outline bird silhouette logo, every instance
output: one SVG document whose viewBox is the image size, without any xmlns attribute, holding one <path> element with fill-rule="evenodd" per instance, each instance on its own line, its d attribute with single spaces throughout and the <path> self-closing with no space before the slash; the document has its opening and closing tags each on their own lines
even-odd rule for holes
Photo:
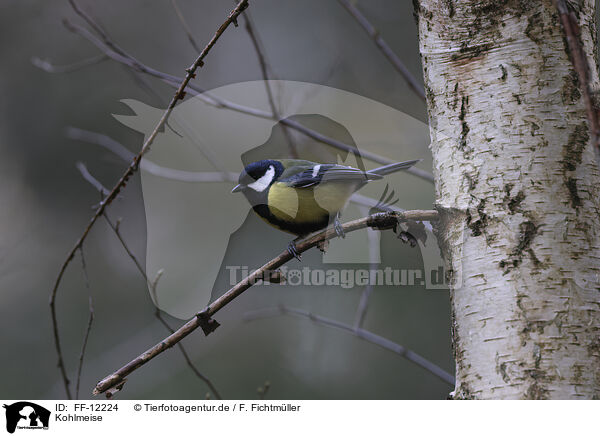
<svg viewBox="0 0 600 436">
<path fill-rule="evenodd" d="M 225 261 L 235 253 L 243 253 L 247 259 L 268 261 L 254 254 L 254 250 L 268 247 L 273 256 L 287 247 L 289 236 L 268 228 L 256 218 L 244 198 L 231 194 L 241 170 L 249 163 L 264 159 L 300 158 L 317 162 L 346 165 L 363 170 L 382 165 L 369 159 L 369 153 L 375 153 L 395 162 L 419 157 L 430 140 L 427 125 L 389 106 L 343 90 L 311 83 L 287 81 L 253 81 L 228 85 L 188 99 L 175 108 L 166 126 L 142 160 L 140 170 L 147 232 L 145 266 L 151 296 L 159 308 L 178 318 L 189 318 L 215 297 L 215 281 L 225 273 Z M 364 217 L 371 209 L 398 199 L 403 208 L 415 208 L 410 204 L 402 204 L 413 187 L 423 183 L 419 178 L 400 174 L 386 176 L 385 183 L 372 183 L 360 191 L 362 206 L 351 202 L 343 211 L 344 221 Z M 368 243 L 366 232 L 354 232 L 342 241 L 333 240 L 322 258 L 323 263 L 371 263 L 375 257 L 364 251 Z M 114 115 L 119 122 L 148 136 L 164 111 L 133 100 L 123 100 L 131 113 Z M 272 108 L 265 94 L 265 83 L 272 89 L 278 112 L 277 117 L 272 119 Z M 350 151 L 322 142 L 320 135 L 351 147 Z M 130 151 L 108 147 L 112 152 L 125 158 Z M 158 286 L 152 287 L 153 277 L 159 277 Z"/>
</svg>

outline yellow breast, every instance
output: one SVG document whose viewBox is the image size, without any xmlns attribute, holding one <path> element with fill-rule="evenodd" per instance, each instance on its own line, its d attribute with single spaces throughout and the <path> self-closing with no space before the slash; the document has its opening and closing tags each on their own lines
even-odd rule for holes
<svg viewBox="0 0 600 436">
<path fill-rule="evenodd" d="M 333 216 L 344 207 L 355 189 L 354 185 L 342 182 L 330 182 L 325 184 L 314 187 L 306 188 L 291 188 L 283 183 L 275 183 L 271 186 L 268 196 L 268 204 L 271 211 L 278 219 L 289 221 L 302 222 L 311 222 L 323 219 L 324 215 Z"/>
</svg>

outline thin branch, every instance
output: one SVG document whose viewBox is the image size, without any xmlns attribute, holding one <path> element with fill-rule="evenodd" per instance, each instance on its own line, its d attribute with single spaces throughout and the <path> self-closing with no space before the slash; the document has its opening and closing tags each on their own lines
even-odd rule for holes
<svg viewBox="0 0 600 436">
<path fill-rule="evenodd" d="M 385 165 L 393 163 L 395 161 L 365 150 L 360 150 L 354 146 L 343 143 L 313 130 L 292 119 L 287 118 L 279 119 L 272 113 L 258 109 L 249 107 L 222 99 L 191 83 L 189 87 L 190 93 L 208 104 L 218 108 L 222 108 L 260 118 L 275 120 L 317 141 L 348 152 L 358 154 L 363 158 Z M 142 63 L 134 57 L 121 55 L 113 50 L 105 43 L 80 26 L 65 20 L 64 25 L 72 32 L 81 36 L 89 41 L 113 60 L 143 73 L 159 79 L 170 86 L 177 87 L 182 79 L 178 77 L 157 70 Z M 429 182 L 434 183 L 433 174 L 419 168 L 411 167 L 406 172 Z"/>
<path fill-rule="evenodd" d="M 259 38 L 255 30 L 250 14 L 246 13 L 244 17 L 245 23 L 245 29 L 249 36 L 255 50 L 261 71 L 269 104 L 271 109 L 272 115 L 274 119 L 280 120 L 280 115 L 276 105 L 269 81 L 268 68 L 265 55 L 264 56 Z M 291 135 L 286 126 L 284 125 L 282 129 L 290 154 L 290 158 L 298 158 L 298 151 Z"/>
<path fill-rule="evenodd" d="M 167 321 L 164 318 L 158 306 L 158 301 L 156 291 L 158 281 L 162 272 L 162 270 L 154 280 L 150 282 L 144 269 L 135 255 L 128 246 L 120 233 L 120 220 L 114 225 L 105 212 L 103 216 L 109 226 L 115 234 L 128 255 L 132 260 L 136 266 L 136 267 L 152 291 L 155 302 L 155 316 L 168 331 L 172 334 L 174 331 Z M 184 346 L 180 343 L 178 346 L 188 366 L 196 376 L 202 380 L 217 399 L 223 399 L 210 379 L 200 372 L 191 360 Z"/>
<path fill-rule="evenodd" d="M 144 158 L 140 163 L 140 169 L 154 175 L 172 180 L 187 182 L 232 182 L 237 183 L 238 177 L 238 173 L 228 172 L 198 172 L 179 170 L 166 167 L 160 166 Z M 84 141 L 99 145 L 107 149 L 125 161 L 129 162 L 136 156 L 123 145 L 106 135 L 69 126 L 66 130 L 66 136 L 71 139 Z M 85 174 L 81 173 L 89 181 Z M 88 177 L 91 177 L 88 172 Z"/>
<path fill-rule="evenodd" d="M 210 379 L 201 373 L 193 363 L 182 343 L 178 343 L 177 345 L 185 361 L 189 368 L 193 371 L 196 376 L 202 380 L 213 394 L 216 399 L 223 400 L 220 394 Z M 162 316 L 157 306 L 155 313 L 155 315 L 163 325 L 172 335 L 175 331 L 167 322 Z"/>
<path fill-rule="evenodd" d="M 195 75 L 196 70 L 203 65 L 204 59 L 223 33 L 231 23 L 236 23 L 237 18 L 248 6 L 248 0 L 241 0 L 237 6 L 230 13 L 225 21 L 218 29 L 212 38 L 194 62 L 186 71 L 186 76 L 179 86 L 168 107 L 152 132 L 147 138 L 142 147 L 118 182 L 107 196 L 101 203 L 80 237 L 68 254 L 60 269 L 56 280 L 51 292 L 49 301 L 56 349 L 58 356 L 58 363 L 67 395 L 70 400 L 71 395 L 60 343 L 56 313 L 56 299 L 57 291 L 67 267 L 73 258 L 76 252 L 82 245 L 97 220 L 104 212 L 106 208 L 117 196 L 132 175 L 137 171 L 141 159 L 148 150 L 167 121 L 178 101 L 184 98 L 187 85 Z"/>
<path fill-rule="evenodd" d="M 190 43 L 196 52 L 200 52 L 200 49 L 192 34 L 191 30 L 187 24 L 185 19 L 176 1 L 177 0 L 171 0 L 171 3 L 176 14 L 185 32 Z"/>
<path fill-rule="evenodd" d="M 130 56 L 127 52 L 115 43 L 109 36 L 101 24 L 86 13 L 79 6 L 75 0 L 68 0 L 76 14 L 80 16 L 111 49 L 123 56 Z M 135 83 L 145 92 L 163 105 L 165 104 L 162 98 L 139 74 L 139 72 L 133 71 L 131 75 Z M 105 56 L 109 57 L 106 53 Z"/>
<path fill-rule="evenodd" d="M 158 306 L 158 301 L 156 291 L 157 284 L 159 279 L 162 274 L 162 270 L 160 270 L 155 279 L 150 282 L 144 269 L 139 261 L 127 244 L 121 234 L 120 229 L 120 220 L 113 224 L 106 212 L 102 215 L 108 225 L 116 235 L 123 248 L 134 263 L 137 269 L 151 289 L 155 304 L 155 316 L 171 334 L 175 331 L 172 328 L 164 318 Z M 222 399 L 216 388 L 209 378 L 202 374 L 192 362 L 186 350 L 182 344 L 178 344 L 180 350 L 188 366 L 196 376 L 202 380 L 212 392 L 217 399 Z M 83 163 L 79 163 L 78 167 L 84 176 L 84 179 L 97 189 L 103 197 L 103 192 L 107 191 L 100 182 L 91 175 Z M 87 274 L 84 263 L 84 271 L 86 275 L 86 285 L 87 283 Z M 79 390 L 79 377 L 78 375 L 77 394 Z M 80 249 L 82 256 L 84 255 L 81 249 Z M 85 343 L 87 343 L 87 334 Z"/>
<path fill-rule="evenodd" d="M 359 338 L 393 352 L 414 363 L 437 377 L 452 386 L 456 384 L 453 376 L 438 366 L 411 350 L 386 338 L 380 336 L 362 328 L 356 328 L 350 325 L 328 318 L 313 314 L 307 311 L 300 309 L 283 306 L 277 306 L 279 307 L 267 308 L 246 313 L 244 316 L 244 321 L 251 321 L 266 318 L 289 314 L 303 317 L 308 319 L 315 323 L 345 331 Z"/>
<path fill-rule="evenodd" d="M 271 260 L 238 283 L 200 312 L 171 335 L 161 341 L 113 373 L 101 380 L 96 386 L 93 393 L 97 395 L 125 382 L 125 377 L 163 352 L 174 346 L 200 326 L 207 335 L 219 326 L 211 317 L 264 277 L 292 259 L 292 255 L 287 249 Z M 438 216 L 437 210 L 415 210 L 402 213 L 385 212 L 375 214 L 343 224 L 344 234 L 368 227 L 383 230 L 396 228 L 399 223 L 408 220 L 424 220 L 429 221 L 436 220 Z M 296 252 L 300 254 L 317 245 L 327 240 L 335 238 L 337 234 L 332 228 L 328 228 L 296 243 Z"/>
<path fill-rule="evenodd" d="M 67 73 L 74 72 L 89 66 L 95 65 L 110 58 L 105 54 L 100 54 L 100 55 L 93 57 L 69 64 L 65 65 L 56 65 L 49 62 L 50 61 L 43 60 L 37 57 L 31 57 L 31 63 L 38 68 L 39 68 L 46 72 L 51 73 Z"/>
<path fill-rule="evenodd" d="M 88 303 L 89 317 L 79 358 L 79 363 L 77 373 L 77 377 L 75 395 L 75 399 L 79 398 L 80 385 L 81 375 L 85 353 L 88 342 L 89 336 L 94 318 L 94 309 L 92 296 L 88 273 L 82 246 L 79 250 L 81 256 L 82 268 L 84 276 L 85 285 L 88 293 Z"/>
<path fill-rule="evenodd" d="M 131 77 L 134 83 L 145 93 L 153 99 L 158 107 L 164 107 L 167 103 L 155 88 L 148 83 L 149 82 L 146 77 L 142 75 L 142 73 L 136 70 L 130 68 L 124 65 L 120 65 Z M 166 126 L 169 126 L 168 122 Z"/>
<path fill-rule="evenodd" d="M 75 0 L 68 0 L 71 6 L 75 13 L 83 19 L 93 30 L 96 34 L 100 36 L 105 43 L 113 50 L 118 53 L 124 56 L 129 56 L 128 53 L 119 46 L 112 41 L 108 36 L 106 32 L 99 23 L 86 13 L 78 4 Z"/>
<path fill-rule="evenodd" d="M 77 4 L 75 0 L 68 0 L 77 14 L 86 21 L 86 22 L 96 33 L 107 47 L 118 55 L 128 58 L 137 63 L 140 63 L 114 41 L 98 22 L 83 11 Z M 133 77 L 137 85 L 157 99 L 162 100 L 158 94 L 145 82 L 142 77 L 138 77 L 136 72 L 134 71 Z M 218 164 L 216 158 L 208 148 L 198 147 L 200 150 L 216 169 L 220 169 Z M 183 79 L 179 79 L 172 85 L 177 88 Z M 170 127 L 168 120 L 165 120 L 165 126 Z M 234 25 L 237 26 L 237 17 L 233 21 Z M 67 24 L 67 20 L 64 20 L 66 26 Z M 233 4 L 237 4 L 236 0 Z M 71 24 L 71 26 L 78 26 Z"/>
<path fill-rule="evenodd" d="M 599 111 L 594 101 L 590 84 L 591 79 L 590 74 L 590 65 L 583 46 L 578 20 L 576 16 L 569 7 L 566 0 L 553 0 L 559 14 L 561 24 L 567 40 L 569 57 L 577 74 L 579 86 L 582 92 L 583 98 L 588 120 L 592 142 L 598 164 L 600 162 L 600 126 Z"/>
<path fill-rule="evenodd" d="M 373 40 L 375 44 L 393 66 L 403 77 L 409 86 L 422 101 L 426 101 L 425 93 L 423 87 L 415 78 L 404 64 L 380 35 L 379 32 L 350 0 L 337 0 L 354 18 L 365 31 Z"/>
<path fill-rule="evenodd" d="M 100 192 L 103 199 L 105 197 L 111 192 L 103 186 L 97 179 L 90 174 L 86 166 L 83 162 L 77 162 L 76 167 L 79 171 L 84 179 Z"/>
</svg>

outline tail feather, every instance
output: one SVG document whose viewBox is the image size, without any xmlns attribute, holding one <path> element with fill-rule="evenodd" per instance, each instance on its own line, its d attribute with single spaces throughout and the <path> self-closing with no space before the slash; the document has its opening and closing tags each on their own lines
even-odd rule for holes
<svg viewBox="0 0 600 436">
<path fill-rule="evenodd" d="M 423 159 L 416 159 L 418 160 L 413 160 L 386 165 L 372 170 L 368 171 L 369 174 L 374 174 L 379 176 L 383 176 L 389 174 L 399 171 L 407 169 L 411 167 L 415 164 L 421 161 Z"/>
</svg>

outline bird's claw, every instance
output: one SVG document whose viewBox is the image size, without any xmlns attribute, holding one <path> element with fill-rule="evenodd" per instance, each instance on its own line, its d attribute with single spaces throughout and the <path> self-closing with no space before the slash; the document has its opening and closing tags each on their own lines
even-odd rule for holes
<svg viewBox="0 0 600 436">
<path fill-rule="evenodd" d="M 291 241 L 287 248 L 288 253 L 298 260 L 299 261 L 301 261 L 301 254 L 299 253 L 298 252 L 296 248 L 295 241 Z"/>
<path fill-rule="evenodd" d="M 339 220 L 339 216 L 337 214 L 334 221 L 334 229 L 338 237 L 343 238 L 345 238 L 345 232 L 342 225 Z"/>
</svg>

